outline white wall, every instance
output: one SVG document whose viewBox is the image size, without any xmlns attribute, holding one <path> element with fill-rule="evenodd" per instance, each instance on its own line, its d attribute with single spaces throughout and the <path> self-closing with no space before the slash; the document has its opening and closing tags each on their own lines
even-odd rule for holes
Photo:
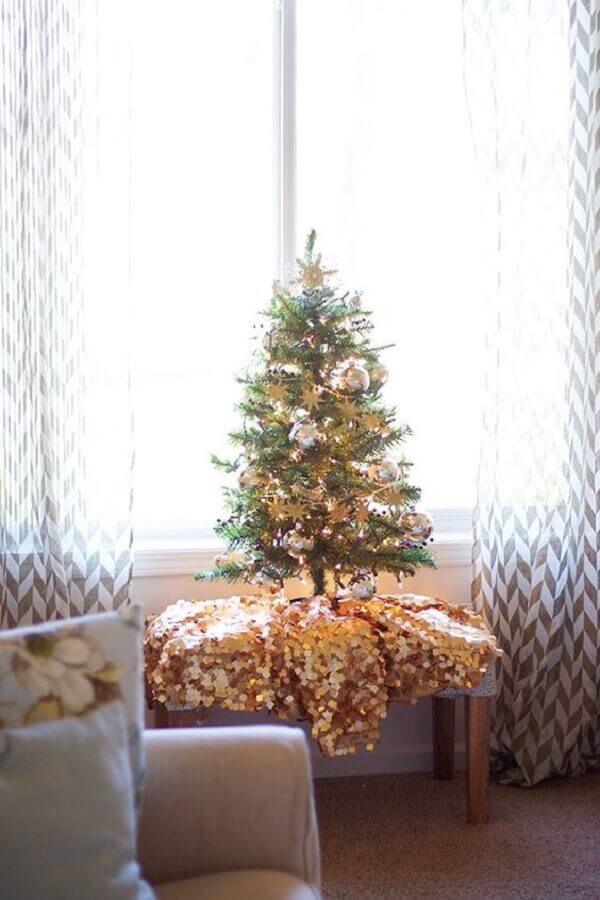
<svg viewBox="0 0 600 900">
<path fill-rule="evenodd" d="M 422 700 L 414 706 L 393 703 L 383 726 L 382 739 L 374 750 L 332 760 L 325 759 L 313 748 L 313 764 L 316 777 L 357 775 L 392 772 L 430 770 L 432 762 L 431 719 L 431 700 Z M 132 589 L 133 599 L 143 605 L 147 613 L 156 613 L 178 598 L 197 599 L 230 595 L 241 592 L 229 586 L 194 582 L 191 572 L 134 576 Z M 404 583 L 404 591 L 434 595 L 461 604 L 469 603 L 470 596 L 470 568 L 465 559 L 469 548 L 463 545 L 457 555 L 455 544 L 454 561 L 446 561 L 452 553 L 440 552 L 440 567 L 434 571 L 424 571 Z M 266 714 L 244 714 L 223 711 L 212 713 L 206 722 L 212 725 L 273 722 Z M 457 704 L 457 765 L 461 764 L 464 750 L 462 708 L 461 704 Z M 394 590 L 393 582 L 386 580 L 379 585 L 385 590 Z M 140 570 L 153 571 L 146 561 Z"/>
</svg>

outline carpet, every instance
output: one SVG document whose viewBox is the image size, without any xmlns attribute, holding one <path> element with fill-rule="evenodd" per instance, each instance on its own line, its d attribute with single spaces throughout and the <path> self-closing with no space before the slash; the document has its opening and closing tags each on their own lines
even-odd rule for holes
<svg viewBox="0 0 600 900">
<path fill-rule="evenodd" d="M 550 781 L 530 790 L 493 784 L 491 788 L 491 822 L 486 826 L 470 826 L 465 823 L 465 789 L 462 774 L 451 782 L 437 782 L 427 775 L 393 775 L 317 780 L 315 785 L 321 837 L 324 897 L 328 900 L 387 900 L 393 898 L 426 898 L 430 900 L 514 900 L 563 900 L 568 897 L 600 900 L 600 772 L 579 778 Z"/>
</svg>

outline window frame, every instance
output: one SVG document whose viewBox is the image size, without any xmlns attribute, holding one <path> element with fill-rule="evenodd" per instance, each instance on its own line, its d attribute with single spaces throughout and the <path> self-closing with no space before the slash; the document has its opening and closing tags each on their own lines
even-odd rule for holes
<svg viewBox="0 0 600 900">
<path fill-rule="evenodd" d="M 296 103 L 297 61 L 297 29 L 296 0 L 273 0 L 273 69 L 274 73 L 273 108 L 273 241 L 275 275 L 283 284 L 287 283 L 297 252 L 296 242 L 297 194 L 297 156 L 296 149 L 297 127 Z M 212 562 L 214 554 L 224 549 L 222 542 L 204 529 L 198 529 L 195 534 L 164 530 L 159 535 L 142 530 L 134 541 L 135 558 L 134 577 L 149 577 L 189 575 Z M 471 563 L 472 529 L 472 508 L 432 509 L 436 538 L 433 548 L 440 566 L 465 566 Z"/>
</svg>

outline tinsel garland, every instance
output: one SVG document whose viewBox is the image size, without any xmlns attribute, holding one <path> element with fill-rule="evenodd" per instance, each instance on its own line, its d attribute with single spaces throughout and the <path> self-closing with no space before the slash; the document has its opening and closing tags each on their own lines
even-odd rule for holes
<svg viewBox="0 0 600 900">
<path fill-rule="evenodd" d="M 146 681 L 153 700 L 176 707 L 220 708 L 249 711 L 268 709 L 287 719 L 309 719 L 312 733 L 325 756 L 338 756 L 375 746 L 390 700 L 414 701 L 448 687 L 476 687 L 499 652 L 494 638 L 478 614 L 438 599 L 410 594 L 397 595 L 379 594 L 369 600 L 317 596 L 290 604 L 280 596 L 244 596 L 209 601 L 178 601 L 148 620 L 145 638 Z"/>
</svg>

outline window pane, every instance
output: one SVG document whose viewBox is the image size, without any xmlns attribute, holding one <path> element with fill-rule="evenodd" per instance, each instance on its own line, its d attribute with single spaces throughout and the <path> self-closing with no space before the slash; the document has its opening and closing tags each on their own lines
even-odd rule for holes
<svg viewBox="0 0 600 900">
<path fill-rule="evenodd" d="M 476 178 L 463 84 L 461 0 L 440 0 L 433 4 L 377 0 L 298 0 L 298 149 L 298 238 L 315 226 L 321 251 L 338 265 L 344 286 L 364 290 L 364 306 L 374 311 L 380 342 L 397 344 L 383 356 L 389 368 L 388 399 L 397 405 L 399 418 L 415 430 L 404 450 L 415 463 L 414 480 L 423 488 L 423 501 L 432 508 L 463 507 L 472 504 L 478 455 L 479 406 L 478 385 L 481 309 L 478 281 Z"/>
<path fill-rule="evenodd" d="M 145 0 L 139 5 L 132 57 L 132 114 L 134 143 L 132 165 L 132 270 L 135 298 L 134 330 L 136 466 L 135 516 L 138 536 L 154 531 L 188 532 L 210 528 L 221 507 L 220 480 L 209 463 L 209 452 L 227 452 L 226 434 L 236 420 L 232 407 L 237 395 L 234 373 L 240 372 L 248 361 L 252 322 L 267 298 L 273 276 L 272 241 L 272 0 L 228 0 L 227 4 L 199 0 Z"/>
</svg>

